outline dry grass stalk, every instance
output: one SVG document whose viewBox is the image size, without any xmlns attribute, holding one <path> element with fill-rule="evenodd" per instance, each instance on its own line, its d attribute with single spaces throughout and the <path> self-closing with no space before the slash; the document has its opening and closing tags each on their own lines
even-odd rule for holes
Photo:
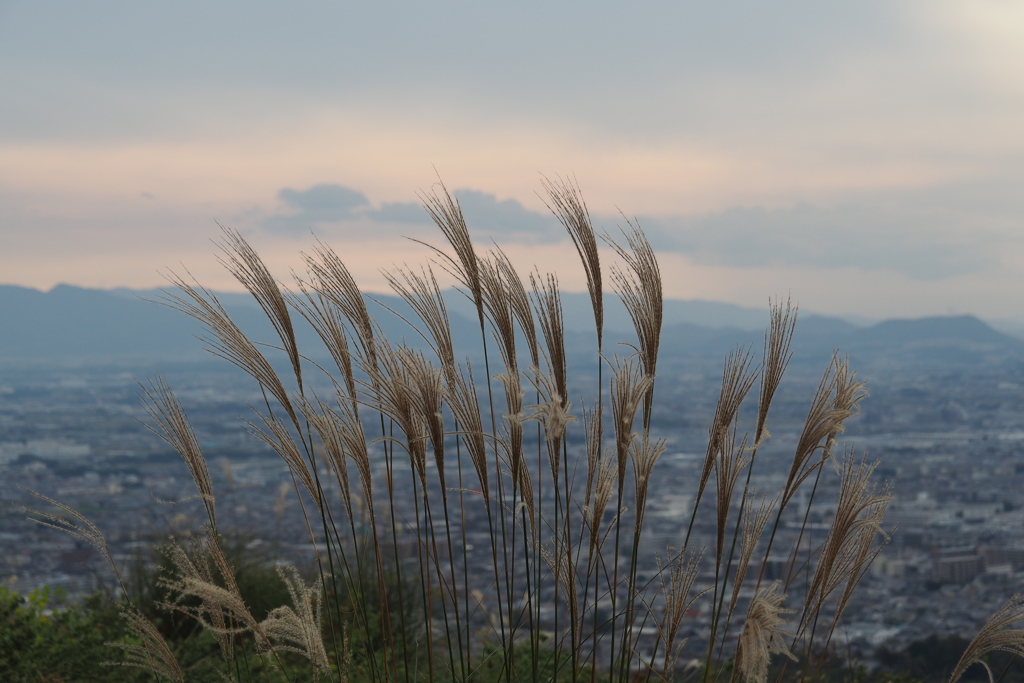
<svg viewBox="0 0 1024 683">
<path fill-rule="evenodd" d="M 534 368 L 535 372 L 531 378 L 542 402 L 534 406 L 534 411 L 528 416 L 543 425 L 545 442 L 551 470 L 554 482 L 559 482 L 561 449 L 568 424 L 577 419 L 568 412 L 572 404 L 565 400 L 559 386 L 560 382 L 553 374 L 541 372 Z"/>
<path fill-rule="evenodd" d="M 665 607 L 659 626 L 659 638 L 664 641 L 664 663 L 662 669 L 662 678 L 668 681 L 668 672 L 674 668 L 679 649 L 685 642 L 676 644 L 681 624 L 686 613 L 701 594 L 690 595 L 699 572 L 699 567 L 702 553 L 690 551 L 688 559 L 686 553 L 680 552 L 673 563 L 669 581 L 665 582 L 665 572 L 659 561 L 659 573 L 662 589 L 665 596 Z"/>
<path fill-rule="evenodd" d="M 663 301 L 662 280 L 658 263 L 652 247 L 637 224 L 627 219 L 630 230 L 621 230 L 629 249 L 605 237 L 607 242 L 627 265 L 629 272 L 613 266 L 611 273 L 612 280 L 632 320 L 638 340 L 638 347 L 645 374 L 650 377 L 655 377 L 663 317 Z M 652 385 L 645 400 L 645 427 L 649 422 L 653 391 Z"/>
<path fill-rule="evenodd" d="M 589 410 L 583 405 L 582 415 L 585 438 L 585 451 L 587 462 L 586 480 L 584 490 L 584 507 L 589 506 L 593 496 L 593 491 L 602 450 L 601 413 L 594 410 Z"/>
<path fill-rule="evenodd" d="M 300 388 L 302 387 L 301 363 L 291 318 L 284 296 L 278 284 L 250 244 L 237 231 L 222 226 L 223 241 L 219 243 L 224 255 L 218 259 L 225 267 L 255 298 L 271 323 L 279 337 L 292 365 L 293 371 Z"/>
<path fill-rule="evenodd" d="M 510 291 L 505 282 L 504 274 L 497 264 L 498 255 L 492 252 L 491 257 L 479 260 L 479 271 L 485 311 L 493 329 L 503 361 L 508 372 L 514 372 L 517 366 L 514 320 Z"/>
<path fill-rule="evenodd" d="M 484 499 L 489 499 L 489 481 L 487 463 L 485 433 L 483 429 L 479 401 L 470 366 L 464 371 L 460 364 L 453 373 L 448 373 L 445 386 L 445 398 L 459 426 L 479 481 Z"/>
<path fill-rule="evenodd" d="M 410 323 L 428 343 L 439 359 L 446 373 L 454 371 L 455 361 L 450 326 L 446 308 L 433 271 L 428 266 L 419 275 L 411 271 L 399 268 L 396 273 L 383 272 L 393 290 L 411 307 L 427 332 Z M 386 340 L 378 341 L 378 346 L 382 345 Z M 367 372 L 371 372 L 373 368 L 366 368 Z"/>
<path fill-rule="evenodd" d="M 236 583 L 233 571 L 226 559 L 215 534 L 208 530 L 206 537 L 197 542 L 192 558 L 177 541 L 170 545 L 167 554 L 177 572 L 175 576 L 159 578 L 159 583 L 170 592 L 173 600 L 163 606 L 172 611 L 177 611 L 195 619 L 205 628 L 221 638 L 222 650 L 229 650 L 227 643 L 230 637 L 248 632 L 252 633 L 259 649 L 271 649 L 271 645 L 260 625 L 248 609 Z M 224 583 L 225 587 L 217 585 L 209 566 L 207 556 L 212 559 Z M 189 597 L 199 600 L 199 605 L 190 604 Z"/>
<path fill-rule="evenodd" d="M 449 265 L 453 274 L 466 286 L 478 311 L 482 316 L 482 294 L 478 262 L 464 217 L 458 201 L 448 190 L 440 180 L 429 194 L 421 194 L 421 200 L 426 211 L 445 236 L 455 251 L 455 259 L 432 247 Z"/>
<path fill-rule="evenodd" d="M 506 295 L 514 317 L 522 331 L 529 350 L 532 366 L 539 366 L 540 362 L 538 341 L 535 321 L 529 298 L 522 280 L 508 258 L 501 249 L 496 247 L 492 252 L 496 264 L 506 288 Z"/>
<path fill-rule="evenodd" d="M 444 386 L 442 372 L 431 364 L 421 353 L 409 351 L 404 357 L 413 393 L 414 406 L 426 428 L 430 441 L 442 489 L 442 495 L 447 496 L 444 468 L 445 462 L 445 430 L 443 408 Z"/>
<path fill-rule="evenodd" d="M 400 439 L 388 439 L 405 446 L 413 469 L 425 486 L 426 478 L 426 440 L 425 425 L 420 412 L 416 407 L 416 393 L 410 371 L 415 353 L 403 345 L 393 349 L 387 339 L 381 339 L 378 345 L 378 367 L 371 369 L 372 384 L 377 409 L 395 421 L 405 436 L 404 445 Z"/>
<path fill-rule="evenodd" d="M 180 454 L 189 470 L 205 507 L 211 524 L 216 529 L 215 499 L 206 461 L 198 442 L 185 413 L 169 386 L 161 376 L 154 381 L 150 381 L 149 387 L 141 386 L 145 396 L 145 406 L 150 416 L 159 427 L 159 431 L 147 425 L 149 429 L 162 438 Z"/>
<path fill-rule="evenodd" d="M 264 442 L 280 455 L 291 471 L 299 480 L 317 506 L 318 510 L 322 512 L 323 501 L 317 483 L 309 465 L 301 453 L 298 445 L 283 422 L 272 415 L 265 415 L 254 410 L 266 427 L 267 432 L 250 422 L 249 431 Z"/>
<path fill-rule="evenodd" d="M 101 531 L 88 519 L 73 509 L 46 496 L 18 486 L 32 495 L 56 507 L 71 517 L 73 521 L 60 516 L 25 507 L 20 508 L 30 515 L 29 519 L 41 525 L 58 530 L 87 543 L 99 552 L 111 567 L 121 586 L 123 592 L 127 595 L 117 567 L 113 560 L 107 541 Z"/>
<path fill-rule="evenodd" d="M 352 357 L 342 313 L 322 292 L 310 291 L 306 283 L 298 280 L 297 284 L 303 296 L 289 296 L 289 302 L 307 321 L 321 339 L 341 373 L 350 401 L 356 401 L 356 387 Z"/>
<path fill-rule="evenodd" d="M 304 400 L 299 403 L 300 411 L 316 432 L 323 444 L 327 461 L 335 475 L 346 511 L 351 520 L 353 514 L 351 492 L 346 455 L 349 440 L 345 437 L 345 432 L 353 422 L 357 423 L 361 434 L 361 423 L 351 417 L 344 417 L 317 398 L 316 405 Z M 352 412 L 351 403 L 342 399 L 339 403 L 341 413 Z M 365 450 L 365 440 L 361 449 Z"/>
<path fill-rule="evenodd" d="M 772 654 L 781 654 L 796 660 L 785 644 L 786 633 L 781 628 L 785 621 L 782 615 L 789 611 L 781 608 L 786 595 L 779 593 L 779 582 L 777 581 L 770 586 L 759 590 L 749 606 L 737 649 L 735 671 L 748 683 L 765 683 Z"/>
<path fill-rule="evenodd" d="M 165 678 L 175 683 L 184 683 L 183 673 L 170 648 L 157 628 L 133 605 L 121 606 L 121 613 L 131 633 L 142 643 L 140 644 L 111 642 L 107 644 L 125 651 L 127 661 L 116 665 L 130 666 L 148 671 L 159 678 Z"/>
<path fill-rule="evenodd" d="M 324 646 L 321 627 L 322 593 L 320 585 L 316 582 L 308 588 L 294 567 L 285 568 L 278 566 L 277 571 L 288 589 L 292 602 L 292 607 L 284 606 L 273 609 L 261 624 L 262 629 L 278 651 L 288 651 L 297 653 L 309 660 L 312 666 L 314 681 L 318 680 L 320 672 L 330 672 L 330 663 Z"/>
<path fill-rule="evenodd" d="M 542 184 L 549 198 L 548 207 L 568 232 L 580 257 L 586 275 L 588 290 L 593 308 L 599 351 L 603 344 L 604 310 L 603 299 L 602 276 L 597 241 L 588 210 L 578 185 L 575 181 L 558 178 L 554 181 L 543 177 Z"/>
<path fill-rule="evenodd" d="M 869 562 L 876 555 L 871 550 L 874 539 L 881 531 L 881 523 L 892 496 L 888 486 L 879 491 L 871 484 L 870 477 L 877 463 L 856 462 L 851 452 L 843 462 L 838 503 L 833 521 L 821 551 L 821 555 L 806 595 L 803 621 L 805 625 L 815 618 L 827 598 L 843 583 L 848 583 L 847 598 Z"/>
<path fill-rule="evenodd" d="M 780 301 L 770 302 L 770 326 L 765 336 L 764 355 L 761 371 L 761 387 L 754 441 L 755 447 L 759 446 L 767 435 L 765 426 L 771 402 L 792 357 L 790 349 L 797 319 L 797 310 L 788 298 L 784 306 Z"/>
<path fill-rule="evenodd" d="M 651 474 L 658 459 L 664 452 L 666 448 L 666 439 L 660 439 L 652 444 L 646 432 L 641 440 L 633 442 L 630 450 L 634 473 L 635 499 L 636 508 L 635 515 L 635 534 L 639 536 L 643 523 L 647 496 L 649 489 Z"/>
<path fill-rule="evenodd" d="M 737 448 L 736 443 L 736 431 L 728 432 L 719 443 L 719 453 L 715 461 L 716 489 L 717 495 L 716 518 L 717 535 L 716 540 L 716 568 L 721 564 L 724 545 L 727 529 L 728 516 L 736 484 L 742 471 L 750 462 L 747 446 L 747 434 L 744 435 Z"/>
<path fill-rule="evenodd" d="M 569 609 L 569 623 L 573 626 L 569 629 L 575 639 L 582 630 L 577 576 L 572 555 L 573 547 L 563 539 L 562 543 L 556 541 L 553 549 L 546 546 L 541 547 L 541 554 L 554 575 L 556 586 L 561 592 Z M 579 651 L 578 641 L 571 644 L 573 651 Z"/>
<path fill-rule="evenodd" d="M 369 366 L 376 364 L 375 337 L 375 325 L 368 312 L 363 296 L 350 272 L 335 252 L 319 241 L 314 249 L 314 255 L 302 254 L 308 269 L 314 280 L 314 287 L 318 293 L 331 302 L 340 310 L 355 331 L 360 347 L 363 360 Z"/>
<path fill-rule="evenodd" d="M 556 275 L 548 273 L 544 278 L 538 273 L 530 275 L 534 308 L 544 338 L 546 351 L 545 355 L 550 375 L 554 382 L 554 392 L 565 401 L 567 401 L 567 371 L 564 342 L 564 330 L 560 292 Z"/>
<path fill-rule="evenodd" d="M 590 529 L 590 554 L 600 547 L 600 525 L 608 504 L 612 498 L 614 484 L 616 480 L 617 465 L 615 459 L 605 452 L 598 462 L 591 508 L 584 508 L 585 517 Z"/>
<path fill-rule="evenodd" d="M 513 292 L 517 287 L 522 291 L 522 284 L 502 252 L 491 252 L 491 258 L 479 260 L 480 274 L 484 305 L 492 325 L 506 371 L 497 376 L 504 389 L 507 411 L 504 417 L 510 471 L 516 488 L 523 483 L 523 476 L 527 474 L 523 462 L 523 393 L 516 352 Z M 508 267 L 501 267 L 504 262 Z"/>
<path fill-rule="evenodd" d="M 771 513 L 778 501 L 778 497 L 769 502 L 766 497 L 752 515 L 749 511 L 744 516 L 740 556 L 736 571 L 730 604 L 725 623 L 727 624 L 731 621 L 748 568 L 757 544 L 765 529 L 770 518 Z"/>
<path fill-rule="evenodd" d="M 204 339 L 211 353 L 225 359 L 247 373 L 283 407 L 298 430 L 298 419 L 284 385 L 265 357 L 233 321 L 215 295 L 207 289 L 191 285 L 183 279 L 172 273 L 167 278 L 181 291 L 183 295 L 165 293 L 163 303 L 183 312 L 206 326 L 214 337 Z"/>
<path fill-rule="evenodd" d="M 747 351 L 736 349 L 727 356 L 724 366 L 722 384 L 712 424 L 709 430 L 709 441 L 697 490 L 695 505 L 699 505 L 708 481 L 715 467 L 716 459 L 722 449 L 722 442 L 727 439 L 740 407 L 756 378 L 755 373 L 748 370 L 753 356 Z"/>
<path fill-rule="evenodd" d="M 994 613 L 970 643 L 951 674 L 950 683 L 957 683 L 969 667 L 977 663 L 985 667 L 991 683 L 993 679 L 993 672 L 984 658 L 989 653 L 996 651 L 1008 652 L 1016 656 L 1024 656 L 1024 630 L 1007 628 L 1016 623 L 1024 621 L 1024 594 L 1015 594 L 998 611 Z"/>
<path fill-rule="evenodd" d="M 628 460 L 630 448 L 636 435 L 633 429 L 636 414 L 640 405 L 653 383 L 653 378 L 649 375 L 645 375 L 633 356 L 623 359 L 616 355 L 611 362 L 612 375 L 610 381 L 610 399 L 615 436 L 618 482 L 620 492 L 625 480 L 626 464 Z"/>
<path fill-rule="evenodd" d="M 855 376 L 849 368 L 847 360 L 835 355 L 818 386 L 805 424 L 797 445 L 782 496 L 780 509 L 785 508 L 801 484 L 830 456 L 836 435 L 844 430 L 844 421 L 858 412 L 859 401 L 866 395 L 863 382 L 855 382 Z M 819 450 L 823 451 L 821 459 L 814 463 L 810 463 L 812 456 Z"/>
</svg>

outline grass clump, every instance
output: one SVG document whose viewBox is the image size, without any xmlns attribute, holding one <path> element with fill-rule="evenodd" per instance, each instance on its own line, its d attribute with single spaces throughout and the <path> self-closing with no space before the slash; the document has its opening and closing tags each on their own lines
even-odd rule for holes
<svg viewBox="0 0 1024 683">
<path fill-rule="evenodd" d="M 831 666 L 830 639 L 851 596 L 887 537 L 881 524 L 892 493 L 871 483 L 874 465 L 837 449 L 836 439 L 866 393 L 843 357 L 835 355 L 823 374 L 779 492 L 758 498 L 751 483 L 759 451 L 768 438 L 771 404 L 789 363 L 797 312 L 786 302 L 773 302 L 761 360 L 744 348 L 728 354 L 690 514 L 679 522 L 681 546 L 667 549 L 650 579 L 641 552 L 650 487 L 667 442 L 652 432 L 663 309 L 662 279 L 655 252 L 634 220 L 616 238 L 595 232 L 577 184 L 560 179 L 543 183 L 553 212 L 564 225 L 581 258 L 594 313 L 596 384 L 579 400 L 571 392 L 559 285 L 555 274 L 535 271 L 523 278 L 500 248 L 478 252 L 457 201 L 442 184 L 424 196 L 424 207 L 449 243 L 420 269 L 398 268 L 386 275 L 427 350 L 386 337 L 342 259 L 322 242 L 304 257 L 306 270 L 289 289 L 277 281 L 240 233 L 224 230 L 221 262 L 258 302 L 278 337 L 273 345 L 256 344 L 237 326 L 211 291 L 175 275 L 165 302 L 205 324 L 208 349 L 253 377 L 264 397 L 249 428 L 287 463 L 316 561 L 312 582 L 290 569 L 280 570 L 288 601 L 258 614 L 240 586 L 238 568 L 227 555 L 203 452 L 171 388 L 159 378 L 143 390 L 155 431 L 183 456 L 207 511 L 207 526 L 190 547 L 171 545 L 159 583 L 162 609 L 196 624 L 217 643 L 230 680 L 505 681 L 719 681 L 814 680 Z M 813 548 L 804 539 L 809 503 L 797 541 L 778 549 L 780 524 L 798 491 L 809 486 L 812 503 L 824 472 L 833 465 L 840 476 L 837 508 L 824 542 Z M 190 680 L 160 633 L 136 607 L 123 612 L 136 641 L 122 647 L 129 662 L 167 680 Z M 451 274 L 475 309 L 480 337 L 475 363 L 456 354 L 451 324 L 436 273 Z M 635 327 L 625 356 L 605 354 L 601 239 L 617 260 L 607 272 Z M 1021 647 L 1004 627 L 1020 616 L 1014 602 L 969 650 L 959 671 L 991 650 Z M 64 507 L 74 522 L 43 512 L 37 519 L 86 539 L 111 560 L 99 530 Z M 296 342 L 296 313 L 315 330 L 332 363 L 315 364 Z M 700 657 L 681 663 L 679 655 L 695 605 L 705 617 L 698 632 Z M 701 504 L 711 512 L 711 545 L 697 547 L 695 529 Z M 765 577 L 769 557 L 786 557 L 784 577 L 770 583 Z M 752 393 L 757 404 L 753 424 L 741 425 L 742 408 Z M 309 372 L 327 376 L 332 391 L 316 393 Z M 487 543 L 470 557 L 470 537 L 482 529 Z M 411 558 L 400 552 L 402 534 L 414 536 Z M 280 375 L 269 353 L 288 361 Z"/>
</svg>

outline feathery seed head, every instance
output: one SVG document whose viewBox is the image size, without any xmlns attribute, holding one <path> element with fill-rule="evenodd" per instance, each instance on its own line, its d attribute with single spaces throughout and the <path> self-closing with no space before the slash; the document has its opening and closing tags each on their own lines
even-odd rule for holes
<svg viewBox="0 0 1024 683">
<path fill-rule="evenodd" d="M 782 654 L 795 660 L 785 644 L 786 632 L 781 629 L 786 620 L 781 615 L 790 611 L 781 608 L 786 595 L 779 592 L 779 582 L 775 581 L 770 587 L 759 589 L 749 607 L 737 648 L 736 665 L 746 683 L 766 683 L 771 654 Z"/>
<path fill-rule="evenodd" d="M 984 658 L 989 653 L 995 651 L 1007 652 L 1017 656 L 1024 656 L 1024 630 L 1007 628 L 1016 623 L 1024 621 L 1024 594 L 1015 594 L 995 613 L 990 618 L 968 646 L 951 675 L 950 683 L 956 683 L 971 665 L 979 663 L 985 667 L 991 683 L 994 679 L 992 671 Z"/>
<path fill-rule="evenodd" d="M 604 320 L 604 313 L 601 269 L 597 241 L 588 210 L 577 182 L 559 178 L 554 181 L 543 177 L 542 183 L 550 202 L 547 206 L 563 225 L 573 241 L 583 265 L 594 314 L 599 351 L 602 347 Z"/>
<path fill-rule="evenodd" d="M 338 308 L 356 333 L 364 363 L 371 366 L 376 363 L 375 342 L 375 326 L 369 314 L 364 297 L 350 272 L 335 252 L 325 244 L 318 241 L 313 255 L 302 254 L 313 281 L 312 286 L 322 296 Z"/>
<path fill-rule="evenodd" d="M 764 430 L 771 402 L 792 357 L 790 349 L 797 318 L 797 310 L 788 298 L 784 306 L 780 301 L 770 302 L 770 326 L 765 336 L 764 347 L 764 355 L 761 368 L 761 387 L 754 441 L 755 446 L 760 445 L 765 434 Z"/>
<path fill-rule="evenodd" d="M 206 461 L 185 412 L 168 385 L 161 376 L 154 381 L 150 380 L 149 387 L 142 385 L 147 411 L 159 427 L 159 431 L 148 424 L 148 428 L 163 439 L 181 455 L 192 476 L 205 507 L 211 524 L 216 528 L 215 500 Z"/>
<path fill-rule="evenodd" d="M 636 363 L 634 355 L 623 359 L 616 355 L 611 361 L 612 375 L 610 382 L 610 400 L 612 411 L 612 419 L 615 432 L 616 454 L 618 465 L 618 480 L 620 489 L 625 481 L 626 464 L 631 446 L 636 436 L 633 430 L 636 413 L 653 383 L 653 377 L 643 374 L 641 363 Z"/>
<path fill-rule="evenodd" d="M 220 262 L 254 297 L 275 329 L 289 358 L 300 389 L 302 385 L 301 363 L 292 322 L 284 296 L 278 284 L 256 252 L 237 230 L 230 229 L 222 226 L 223 240 L 218 244 L 223 252 Z"/>
<path fill-rule="evenodd" d="M 626 264 L 629 271 L 614 266 L 611 271 L 612 281 L 632 320 L 638 341 L 638 348 L 645 375 L 655 378 L 663 318 L 663 295 L 660 269 L 653 249 L 638 225 L 627 219 L 628 230 L 621 230 L 627 246 L 623 246 L 606 236 L 605 240 Z M 649 423 L 653 392 L 653 383 L 645 399 L 645 428 Z"/>
<path fill-rule="evenodd" d="M 319 672 L 330 672 L 330 663 L 324 646 L 321 625 L 322 595 L 321 587 L 318 583 L 307 587 L 294 567 L 285 568 L 279 566 L 277 570 L 288 589 L 292 602 L 292 607 L 284 606 L 273 609 L 260 625 L 263 631 L 273 644 L 275 650 L 295 652 L 308 659 L 313 666 L 314 680 L 318 680 Z"/>
<path fill-rule="evenodd" d="M 118 664 L 142 669 L 150 672 L 159 678 L 165 678 L 175 683 L 184 683 L 183 673 L 172 651 L 159 631 L 137 608 L 131 605 L 121 605 L 120 611 L 130 631 L 140 644 L 112 642 L 107 644 L 125 651 L 127 661 Z"/>
</svg>

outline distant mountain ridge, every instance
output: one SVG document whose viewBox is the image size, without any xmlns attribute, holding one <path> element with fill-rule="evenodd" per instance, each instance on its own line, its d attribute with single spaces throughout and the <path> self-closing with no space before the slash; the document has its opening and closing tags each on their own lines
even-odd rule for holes
<svg viewBox="0 0 1024 683">
<path fill-rule="evenodd" d="M 200 325 L 184 314 L 152 301 L 160 299 L 160 290 L 145 291 L 88 289 L 60 284 L 48 292 L 0 284 L 0 363 L 117 361 L 139 363 L 208 359 L 196 337 L 206 334 Z M 887 320 L 864 328 L 838 318 L 810 314 L 801 316 L 793 346 L 798 357 L 817 361 L 839 348 L 859 362 L 931 362 L 964 364 L 1008 357 L 1024 359 L 1024 341 L 997 331 L 973 316 L 948 316 Z M 663 356 L 719 358 L 736 344 L 749 344 L 759 351 L 768 311 L 711 302 L 666 300 L 662 342 Z M 593 334 L 593 318 L 588 295 L 571 293 L 563 297 L 569 348 L 586 345 Z M 273 332 L 262 313 L 247 295 L 230 293 L 218 296 L 241 328 L 259 339 L 273 341 Z M 396 296 L 370 295 L 368 304 L 388 335 L 419 346 L 423 343 L 413 329 L 378 307 L 377 302 L 400 312 L 409 311 Z M 457 293 L 446 293 L 455 338 L 471 347 L 479 339 L 472 305 Z M 606 308 L 606 327 L 610 341 L 631 336 L 631 324 L 621 304 L 609 298 Z M 314 342 L 313 331 L 299 324 L 302 344 Z"/>
</svg>

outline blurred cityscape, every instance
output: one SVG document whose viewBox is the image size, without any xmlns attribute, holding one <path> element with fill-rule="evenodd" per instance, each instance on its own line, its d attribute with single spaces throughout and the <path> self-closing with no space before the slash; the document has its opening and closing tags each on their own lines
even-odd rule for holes
<svg viewBox="0 0 1024 683">
<path fill-rule="evenodd" d="M 186 408 L 210 466 L 221 525 L 248 547 L 298 564 L 312 562 L 309 535 L 291 477 L 280 458 L 248 430 L 264 397 L 252 380 L 226 363 L 215 360 L 165 362 L 158 367 L 104 363 L 66 365 L 6 363 L 0 386 L 0 583 L 23 592 L 42 585 L 63 586 L 73 595 L 112 588 L 111 574 L 98 554 L 83 541 L 30 521 L 23 507 L 56 511 L 30 490 L 66 504 L 92 521 L 106 536 L 119 566 L 148 560 L 153 541 L 199 529 L 205 514 L 181 458 L 146 426 L 152 424 L 140 399 L 140 383 L 161 372 Z M 914 351 L 905 345 L 862 353 L 850 361 L 871 392 L 839 441 L 855 457 L 878 462 L 874 477 L 879 486 L 891 484 L 894 497 L 884 527 L 893 534 L 847 608 L 836 636 L 851 651 L 869 653 L 880 645 L 894 649 L 933 634 L 972 636 L 988 616 L 1024 585 L 1024 355 L 974 344 L 972 353 Z M 721 347 L 700 355 L 675 353 L 670 336 L 664 340 L 652 429 L 670 445 L 658 464 L 648 506 L 642 552 L 649 577 L 668 550 L 682 545 L 721 381 Z M 781 489 L 813 394 L 830 354 L 810 353 L 795 358 L 769 415 L 770 438 L 758 453 L 753 480 L 759 495 Z M 837 496 L 838 474 L 828 466 L 809 510 L 806 490 L 786 512 L 776 545 L 781 554 L 768 560 L 764 576 L 800 582 L 809 565 L 789 566 L 785 557 L 799 541 L 812 556 L 824 538 Z M 415 529 L 412 510 L 402 506 L 412 488 L 407 469 L 394 480 L 398 528 Z M 715 534 L 712 504 L 703 505 L 690 546 L 713 548 Z M 574 392 L 587 397 L 596 359 L 572 356 Z M 490 553 L 483 517 L 478 526 L 467 520 L 467 550 Z M 693 636 L 708 627 L 710 600 L 700 600 L 686 624 Z M 571 427 L 570 453 L 581 452 L 581 426 Z M 741 429 L 752 424 L 755 399 L 740 418 Z M 310 389 L 327 394 L 331 385 L 311 379 Z M 809 524 L 803 537 L 797 533 L 806 514 Z M 483 588 L 492 577 L 474 577 Z"/>
</svg>

